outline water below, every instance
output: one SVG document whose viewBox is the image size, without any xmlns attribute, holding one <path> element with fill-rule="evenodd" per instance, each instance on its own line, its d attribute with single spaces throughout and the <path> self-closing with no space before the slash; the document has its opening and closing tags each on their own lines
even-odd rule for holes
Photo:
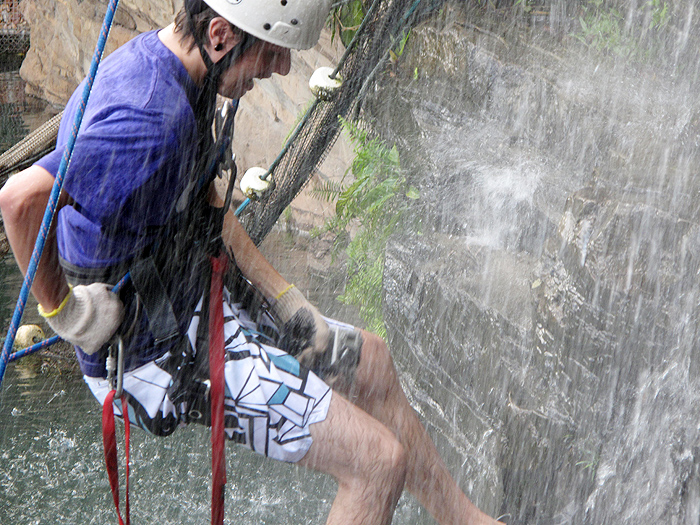
<svg viewBox="0 0 700 525">
<path fill-rule="evenodd" d="M 78 375 L 59 366 L 41 365 L 31 357 L 9 364 L 0 392 L 0 524 L 54 524 L 75 525 L 117 523 L 105 468 L 101 432 L 101 410 Z M 208 429 L 190 426 L 167 438 L 156 438 L 138 430 L 132 431 L 131 464 L 131 505 L 133 523 L 145 524 L 209 523 L 210 519 L 211 444 Z M 227 446 L 226 522 L 242 524 L 294 524 L 324 523 L 337 487 L 331 478 L 301 468 L 264 459 L 244 449 Z M 271 236 L 262 246 L 270 260 L 328 314 L 357 323 L 356 313 L 335 301 L 339 284 L 323 275 L 309 270 L 306 251 L 294 249 L 287 236 Z M 0 93 L 4 93 L 0 125 L 0 153 L 50 117 L 55 112 L 24 98 L 24 86 L 16 71 L 0 73 Z M 7 327 L 21 284 L 21 278 L 9 254 L 0 263 L 0 324 Z M 431 523 L 425 512 L 411 496 L 403 496 L 393 523 Z M 120 479 L 124 483 L 123 426 L 117 426 L 120 460 Z M 39 322 L 34 303 L 29 302 L 23 322 Z"/>
<path fill-rule="evenodd" d="M 21 367 L 9 367 L 0 401 L 0 483 L 3 495 L 0 504 L 0 522 L 6 523 L 38 524 L 42 523 L 95 524 L 114 522 L 115 518 L 104 463 L 100 427 L 100 409 L 80 379 L 58 375 L 25 376 Z M 180 431 L 168 439 L 158 439 L 139 431 L 132 435 L 131 488 L 132 518 L 135 523 L 206 523 L 209 519 L 210 444 L 208 430 L 192 427 Z M 295 523 L 323 521 L 333 497 L 333 487 L 322 476 L 312 475 L 300 469 L 262 459 L 251 453 L 228 447 L 227 519 L 241 523 Z"/>
</svg>

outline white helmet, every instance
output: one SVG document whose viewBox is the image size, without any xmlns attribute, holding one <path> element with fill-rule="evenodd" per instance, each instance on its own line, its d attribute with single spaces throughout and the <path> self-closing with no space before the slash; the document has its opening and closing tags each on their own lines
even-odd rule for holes
<svg viewBox="0 0 700 525">
<path fill-rule="evenodd" d="M 286 48 L 301 49 L 309 49 L 317 43 L 330 10 L 331 0 L 205 0 L 203 1 L 221 16 L 240 29 L 260 39 Z"/>
</svg>

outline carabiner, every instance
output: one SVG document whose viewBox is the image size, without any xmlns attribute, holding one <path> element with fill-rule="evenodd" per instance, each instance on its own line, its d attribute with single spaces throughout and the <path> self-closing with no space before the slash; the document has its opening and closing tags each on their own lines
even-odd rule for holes
<svg viewBox="0 0 700 525">
<path fill-rule="evenodd" d="M 124 346 L 122 336 L 117 336 L 117 356 L 114 355 L 114 344 L 110 344 L 109 350 L 109 354 L 106 361 L 107 376 L 107 380 L 112 388 L 116 392 L 114 398 L 119 399 L 123 393 L 124 358 Z"/>
</svg>

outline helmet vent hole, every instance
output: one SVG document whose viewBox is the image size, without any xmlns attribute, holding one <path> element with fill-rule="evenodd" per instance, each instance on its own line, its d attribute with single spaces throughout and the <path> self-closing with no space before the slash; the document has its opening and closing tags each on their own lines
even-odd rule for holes
<svg viewBox="0 0 700 525">
<path fill-rule="evenodd" d="M 263 26 L 264 29 L 266 30 L 270 30 L 271 28 L 271 24 L 269 23 L 265 23 Z"/>
<path fill-rule="evenodd" d="M 293 19 L 290 21 L 292 25 L 296 25 L 298 24 L 298 20 L 297 19 Z"/>
<path fill-rule="evenodd" d="M 281 0 L 281 4 L 282 6 L 286 6 L 287 4 L 287 0 Z"/>
</svg>

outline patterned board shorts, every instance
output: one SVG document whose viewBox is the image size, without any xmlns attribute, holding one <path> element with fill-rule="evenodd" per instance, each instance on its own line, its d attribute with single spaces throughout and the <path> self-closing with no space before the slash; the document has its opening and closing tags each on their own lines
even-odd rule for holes
<svg viewBox="0 0 700 525">
<path fill-rule="evenodd" d="M 225 374 L 225 425 L 228 438 L 260 454 L 283 461 L 296 462 L 306 454 L 312 442 L 308 426 L 325 419 L 333 391 L 317 374 L 300 365 L 294 357 L 277 348 L 260 343 L 251 333 L 255 333 L 256 325 L 240 305 L 232 303 L 230 294 L 224 289 L 224 336 L 226 353 Z M 167 354 L 161 358 L 124 374 L 123 387 L 127 394 L 129 422 L 155 434 L 166 435 L 198 418 L 192 401 L 173 400 L 170 395 L 173 378 L 162 363 L 171 356 Z M 97 400 L 102 404 L 111 388 L 107 380 L 86 376 L 85 380 Z M 201 299 L 187 332 L 192 348 L 196 348 L 197 332 L 202 304 Z M 354 333 L 355 327 L 326 318 L 335 333 Z M 115 400 L 115 415 L 123 416 L 121 400 Z"/>
</svg>

